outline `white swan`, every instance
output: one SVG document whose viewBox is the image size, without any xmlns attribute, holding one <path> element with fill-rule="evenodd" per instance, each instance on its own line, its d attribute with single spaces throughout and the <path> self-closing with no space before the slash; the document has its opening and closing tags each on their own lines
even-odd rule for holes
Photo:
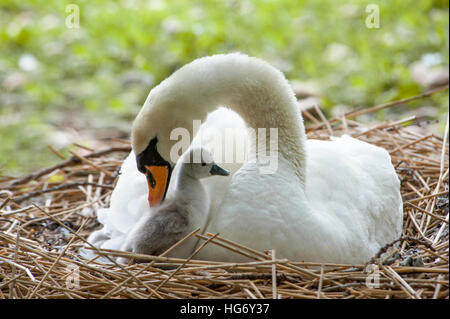
<svg viewBox="0 0 450 319">
<path fill-rule="evenodd" d="M 149 200 L 152 205 L 161 201 L 167 191 L 167 183 L 175 163 L 170 159 L 170 150 L 177 141 L 170 140 L 170 133 L 174 128 L 183 127 L 192 132 L 192 119 L 204 120 L 209 112 L 224 104 L 238 113 L 249 128 L 278 128 L 278 168 L 274 174 L 261 174 L 262 163 L 246 162 L 238 171 L 232 168 L 232 179 L 222 179 L 230 183 L 224 187 L 211 183 L 207 189 L 213 195 L 207 225 L 204 231 L 215 233 L 220 231 L 221 236 L 259 250 L 276 249 L 277 256 L 298 260 L 343 263 L 363 263 L 376 254 L 380 247 L 400 236 L 402 225 L 402 205 L 399 182 L 387 151 L 346 136 L 328 141 L 306 140 L 303 122 L 293 93 L 282 73 L 265 62 L 239 54 L 229 54 L 201 58 L 183 67 L 152 90 L 133 124 L 132 143 L 139 170 L 155 180 L 159 187 L 151 190 Z M 214 245 L 207 245 L 196 258 L 227 261 L 244 259 L 243 257 Z M 248 150 L 253 154 L 258 154 L 255 143 L 249 143 Z M 117 187 L 112 197 L 120 191 Z"/>
<path fill-rule="evenodd" d="M 209 198 L 200 181 L 201 179 L 217 175 L 222 176 L 228 176 L 229 172 L 215 164 L 211 153 L 204 149 L 193 148 L 183 156 L 174 191 L 170 197 L 166 199 L 149 214 L 144 215 L 139 221 L 128 233 L 121 250 L 142 254 L 159 255 L 197 228 L 204 229 L 209 209 Z M 189 238 L 167 255 L 169 257 L 174 255 L 178 257 L 187 258 L 192 254 L 198 241 L 196 238 Z M 200 157 L 198 162 L 194 161 L 196 151 Z M 127 262 L 122 257 L 121 262 Z"/>
</svg>

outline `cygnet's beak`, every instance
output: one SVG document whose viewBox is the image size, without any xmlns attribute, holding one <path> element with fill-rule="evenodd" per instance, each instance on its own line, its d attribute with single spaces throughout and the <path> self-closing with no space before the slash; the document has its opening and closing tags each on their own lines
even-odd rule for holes
<svg viewBox="0 0 450 319">
<path fill-rule="evenodd" d="M 210 174 L 213 175 L 227 176 L 231 173 L 230 172 L 226 170 L 215 164 L 213 164 L 211 170 L 210 169 Z"/>
</svg>

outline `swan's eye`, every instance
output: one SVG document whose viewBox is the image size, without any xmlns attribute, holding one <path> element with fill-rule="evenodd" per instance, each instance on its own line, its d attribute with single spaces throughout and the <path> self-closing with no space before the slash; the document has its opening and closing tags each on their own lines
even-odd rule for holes
<svg viewBox="0 0 450 319">
<path fill-rule="evenodd" d="M 201 164 L 202 166 L 206 166 L 206 163 L 202 162 Z"/>
</svg>

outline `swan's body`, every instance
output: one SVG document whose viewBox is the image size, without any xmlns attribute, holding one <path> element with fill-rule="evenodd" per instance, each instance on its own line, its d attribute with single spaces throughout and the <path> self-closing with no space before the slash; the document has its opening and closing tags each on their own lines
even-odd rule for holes
<svg viewBox="0 0 450 319">
<path fill-rule="evenodd" d="M 212 233 L 220 232 L 221 236 L 250 246 L 261 251 L 275 248 L 281 256 L 296 260 L 343 263 L 362 263 L 374 256 L 382 246 L 398 237 L 401 231 L 402 217 L 401 201 L 397 189 L 398 180 L 393 170 L 388 153 L 382 149 L 348 137 L 344 137 L 331 141 L 308 140 L 306 144 L 307 160 L 307 175 L 305 191 L 300 187 L 290 166 L 284 159 L 280 159 L 277 175 L 258 175 L 255 165 L 246 165 L 235 174 L 224 198 L 222 209 L 212 219 L 207 230 Z M 244 260 L 237 255 L 233 255 L 219 247 L 206 246 L 199 254 L 198 258 L 218 260 Z M 382 199 L 375 194 L 382 195 Z"/>
<path fill-rule="evenodd" d="M 186 162 L 182 162 L 177 179 L 175 189 L 172 196 L 168 198 L 159 206 L 152 210 L 150 214 L 143 215 L 138 223 L 129 231 L 121 250 L 142 254 L 156 255 L 160 255 L 172 246 L 197 228 L 204 229 L 210 205 L 208 195 L 201 184 L 200 179 L 216 175 L 227 176 L 230 174 L 218 166 L 214 163 L 212 155 L 207 151 L 203 149 L 197 150 L 201 155 L 201 161 L 197 163 L 191 160 L 196 149 L 193 149 L 184 155 L 190 161 Z M 166 256 L 174 256 L 186 258 L 189 257 L 195 248 L 198 239 L 194 237 L 186 240 Z"/>
<path fill-rule="evenodd" d="M 219 105 L 226 105 L 238 113 L 250 128 L 278 128 L 278 168 L 274 174 L 260 174 L 261 163 L 246 162 L 238 169 L 231 167 L 232 178 L 221 180 L 227 185 L 204 184 L 211 197 L 211 204 L 205 232 L 220 232 L 221 236 L 258 250 L 276 249 L 278 257 L 284 257 L 296 260 L 343 263 L 363 263 L 378 252 L 380 247 L 400 236 L 402 224 L 402 204 L 398 180 L 387 151 L 349 137 L 337 138 L 331 141 L 306 140 L 303 124 L 296 100 L 286 80 L 280 72 L 263 61 L 238 54 L 229 54 L 199 59 L 183 67 L 151 91 L 133 126 L 133 148 L 136 155 L 142 153 L 151 139 L 158 136 L 157 153 L 172 164 L 169 151 L 175 142 L 169 139 L 172 129 L 180 126 L 189 129 L 194 118 L 204 120 L 207 114 Z M 206 245 L 196 258 L 227 261 L 243 259 L 238 255 L 214 245 Z M 141 178 L 132 182 L 141 185 L 135 195 L 125 199 L 120 205 L 135 205 L 145 210 L 142 198 L 133 203 L 137 198 L 146 192 L 145 178 L 141 173 Z M 255 143 L 250 142 L 247 151 L 257 153 Z M 113 211 L 114 197 L 119 191 L 120 179 L 110 204 Z M 135 214 L 128 208 L 123 214 Z M 131 167 L 130 176 L 137 174 Z M 121 179 L 130 179 L 123 173 Z"/>
</svg>

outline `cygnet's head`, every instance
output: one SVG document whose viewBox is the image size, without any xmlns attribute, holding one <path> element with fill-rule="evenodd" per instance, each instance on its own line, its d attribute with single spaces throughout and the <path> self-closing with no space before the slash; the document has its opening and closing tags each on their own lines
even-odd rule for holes
<svg viewBox="0 0 450 319">
<path fill-rule="evenodd" d="M 194 178 L 199 179 L 207 177 L 216 175 L 225 176 L 229 176 L 229 171 L 224 169 L 219 166 L 214 162 L 212 154 L 207 150 L 203 148 L 191 148 L 187 153 L 183 155 L 183 172 L 188 175 Z"/>
</svg>

